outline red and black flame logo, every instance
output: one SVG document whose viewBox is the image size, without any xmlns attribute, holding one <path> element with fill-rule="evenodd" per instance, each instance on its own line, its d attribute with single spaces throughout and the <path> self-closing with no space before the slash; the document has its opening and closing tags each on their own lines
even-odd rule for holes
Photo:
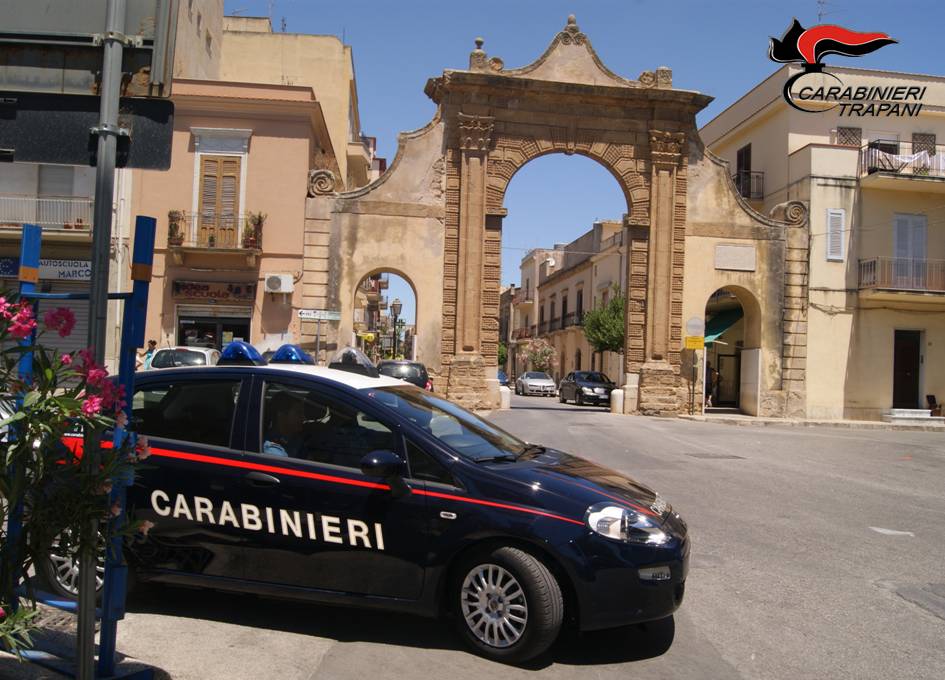
<svg viewBox="0 0 945 680">
<path fill-rule="evenodd" d="M 879 32 L 857 32 L 835 25 L 820 25 L 805 29 L 795 17 L 792 24 L 780 39 L 770 38 L 769 57 L 773 61 L 783 63 L 798 63 L 804 65 L 804 70 L 788 79 L 784 87 L 784 95 L 787 102 L 797 110 L 807 111 L 794 103 L 791 96 L 791 87 L 797 79 L 809 73 L 823 72 L 822 58 L 829 54 L 837 54 L 850 57 L 859 57 L 875 51 L 883 47 L 898 42 L 885 33 Z"/>
</svg>

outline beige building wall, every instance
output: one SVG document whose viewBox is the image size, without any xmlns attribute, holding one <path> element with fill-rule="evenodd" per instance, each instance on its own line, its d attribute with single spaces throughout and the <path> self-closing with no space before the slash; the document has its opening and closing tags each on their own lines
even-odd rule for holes
<svg viewBox="0 0 945 680">
<path fill-rule="evenodd" d="M 220 77 L 224 80 L 312 87 L 321 103 L 331 138 L 331 144 L 337 163 L 337 179 L 340 183 L 339 190 L 356 188 L 368 184 L 372 158 L 368 149 L 362 140 L 352 50 L 335 36 L 286 33 L 274 33 L 268 18 L 244 17 L 225 17 Z"/>
<path fill-rule="evenodd" d="M 220 70 L 223 30 L 223 0 L 180 0 L 178 12 L 178 22 L 174 56 L 174 78 L 217 80 L 220 76 Z"/>
<path fill-rule="evenodd" d="M 894 223 L 896 214 L 925 215 L 928 227 L 924 255 L 930 269 L 945 259 L 945 240 L 941 226 L 945 221 L 945 176 L 926 177 L 867 174 L 860 148 L 876 140 L 897 140 L 903 157 L 912 154 L 912 133 L 934 134 L 939 145 L 945 142 L 945 79 L 933 76 L 829 67 L 829 71 L 842 79 L 844 86 L 924 86 L 923 109 L 918 117 L 839 116 L 839 108 L 811 114 L 794 110 L 785 105 L 780 91 L 785 79 L 797 69 L 786 65 L 699 130 L 708 147 L 735 168 L 738 149 L 752 143 L 752 170 L 765 172 L 765 197 L 752 203 L 765 211 L 786 199 L 809 203 L 809 269 L 806 415 L 813 418 L 879 419 L 893 404 L 894 331 L 915 330 L 923 333 L 917 405 L 924 406 L 925 394 L 945 395 L 945 363 L 933 350 L 941 335 L 945 291 L 891 291 L 880 294 L 861 285 L 860 262 L 894 255 Z M 828 211 L 843 210 L 842 256 L 828 253 Z M 861 146 L 840 146 L 837 127 L 860 128 Z M 837 81 L 814 75 L 803 78 L 804 85 L 835 85 Z"/>
<path fill-rule="evenodd" d="M 135 171 L 132 203 L 135 214 L 154 215 L 158 222 L 152 285 L 148 309 L 146 335 L 164 346 L 180 342 L 180 309 L 185 305 L 191 308 L 190 316 L 237 315 L 220 313 L 222 306 L 249 317 L 249 340 L 262 350 L 302 339 L 297 310 L 301 308 L 306 191 L 313 150 L 327 141 L 324 122 L 311 88 L 179 80 L 175 85 L 175 114 L 171 169 L 165 172 Z M 200 159 L 205 155 L 241 158 L 239 213 L 261 212 L 266 215 L 260 248 L 248 248 L 242 240 L 226 248 L 195 242 L 187 231 L 181 247 L 168 242 L 169 210 L 180 210 L 192 215 L 198 212 Z M 220 287 L 256 285 L 255 294 L 248 299 L 202 299 L 175 295 L 174 281 L 213 283 L 213 294 L 225 295 Z M 288 275 L 294 283 L 291 294 L 265 294 L 263 280 L 270 274 Z M 190 218 L 185 229 L 200 223 L 200 218 Z"/>
</svg>

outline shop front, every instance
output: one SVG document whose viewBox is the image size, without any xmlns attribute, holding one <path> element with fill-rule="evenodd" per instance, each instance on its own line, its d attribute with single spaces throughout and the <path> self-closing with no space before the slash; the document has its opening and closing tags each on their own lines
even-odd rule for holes
<svg viewBox="0 0 945 680">
<path fill-rule="evenodd" d="M 38 291 L 45 293 L 88 293 L 91 276 L 91 261 L 85 260 L 44 258 L 40 260 Z M 64 338 L 55 333 L 45 334 L 42 339 L 44 346 L 62 353 L 72 352 L 86 347 L 88 342 L 89 308 L 88 300 L 43 300 L 38 303 L 37 318 L 41 320 L 45 312 L 58 307 L 65 307 L 72 311 L 76 319 L 76 323 L 70 335 Z M 18 288 L 19 257 L 0 257 L 0 288 L 7 292 L 15 292 Z"/>
<path fill-rule="evenodd" d="M 256 282 L 217 282 L 175 281 L 172 286 L 175 303 L 176 333 L 176 344 L 221 349 L 227 344 L 235 340 L 251 341 L 251 324 L 256 292 Z"/>
</svg>

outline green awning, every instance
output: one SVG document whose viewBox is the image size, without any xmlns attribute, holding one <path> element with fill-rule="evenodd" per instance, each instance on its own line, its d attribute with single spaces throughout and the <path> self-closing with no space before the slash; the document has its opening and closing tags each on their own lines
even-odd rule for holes
<svg viewBox="0 0 945 680">
<path fill-rule="evenodd" d="M 744 315 L 742 310 L 739 306 L 738 308 L 726 309 L 719 312 L 706 321 L 705 336 L 705 344 L 708 345 L 716 341 Z"/>
</svg>

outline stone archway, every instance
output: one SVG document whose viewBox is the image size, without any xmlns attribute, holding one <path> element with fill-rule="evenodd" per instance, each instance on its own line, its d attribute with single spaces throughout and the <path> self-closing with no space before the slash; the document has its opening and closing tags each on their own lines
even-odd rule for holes
<svg viewBox="0 0 945 680">
<path fill-rule="evenodd" d="M 602 163 L 618 181 L 629 205 L 625 223 L 632 252 L 624 286 L 627 296 L 626 372 L 632 375 L 630 391 L 640 388 L 639 403 L 645 410 L 676 412 L 685 234 L 686 174 L 690 139 L 695 135 L 695 116 L 711 99 L 698 93 L 672 89 L 671 72 L 664 68 L 642 74 L 637 80 L 622 79 L 605 68 L 572 17 L 537 62 L 520 69 L 505 70 L 501 60 L 487 57 L 480 40 L 471 55 L 469 71 L 449 71 L 427 83 L 426 92 L 438 105 L 444 128 L 446 178 L 443 339 L 440 356 L 451 396 L 461 402 L 497 404 L 496 360 L 498 341 L 499 260 L 504 191 L 515 172 L 532 159 L 549 153 L 582 154 Z"/>
<path fill-rule="evenodd" d="M 398 268 L 381 266 L 373 268 L 359 278 L 353 289 L 349 291 L 348 304 L 353 307 L 354 313 L 351 319 L 352 328 L 342 327 L 340 331 L 343 338 L 346 333 L 351 336 L 353 343 L 374 359 L 384 353 L 369 352 L 368 349 L 378 350 L 380 346 L 367 347 L 363 340 L 365 334 L 376 334 L 384 316 L 390 316 L 390 308 L 394 301 L 393 292 L 387 285 L 391 282 L 382 275 L 392 275 L 407 284 L 412 299 L 413 315 L 411 349 L 409 353 L 404 354 L 404 359 L 426 362 L 425 350 L 433 343 L 426 343 L 417 348 L 417 342 L 425 340 L 416 330 L 425 325 L 425 317 L 434 315 L 432 310 L 424 310 L 417 287 L 410 277 Z"/>
<path fill-rule="evenodd" d="M 513 175 L 531 160 L 550 153 L 581 154 L 601 163 L 620 184 L 628 205 L 623 234 L 626 267 L 620 278 L 626 301 L 623 389 L 625 412 L 674 415 L 686 398 L 679 375 L 684 307 L 692 307 L 693 292 L 684 289 L 686 271 L 697 280 L 686 250 L 693 246 L 704 259 L 727 238 L 750 254 L 753 273 L 756 256 L 766 269 L 755 274 L 764 297 L 765 333 L 777 337 L 777 356 L 764 366 L 766 383 L 772 386 L 764 411 L 784 410 L 803 399 L 803 357 L 782 347 L 800 347 L 806 333 L 806 309 L 799 306 L 782 332 L 774 315 L 782 302 L 796 305 L 806 295 L 805 234 L 791 227 L 806 227 L 806 212 L 793 204 L 782 220 L 759 215 L 738 196 L 726 167 L 703 150 L 694 117 L 712 98 L 696 92 L 672 88 L 672 71 L 662 66 L 631 81 L 614 74 L 602 64 L 572 15 L 539 60 L 522 68 L 506 69 L 501 59 L 487 56 L 478 39 L 466 70 L 448 70 L 427 82 L 425 92 L 438 106 L 434 119 L 422 129 L 400 135 L 398 153 L 387 172 L 364 189 L 337 194 L 330 183 L 311 183 L 306 216 L 306 252 L 305 306 L 340 307 L 357 273 L 379 265 L 407 272 L 427 310 L 435 310 L 419 332 L 435 342 L 427 366 L 450 398 L 474 409 L 499 406 L 497 371 L 503 197 Z"/>
</svg>

